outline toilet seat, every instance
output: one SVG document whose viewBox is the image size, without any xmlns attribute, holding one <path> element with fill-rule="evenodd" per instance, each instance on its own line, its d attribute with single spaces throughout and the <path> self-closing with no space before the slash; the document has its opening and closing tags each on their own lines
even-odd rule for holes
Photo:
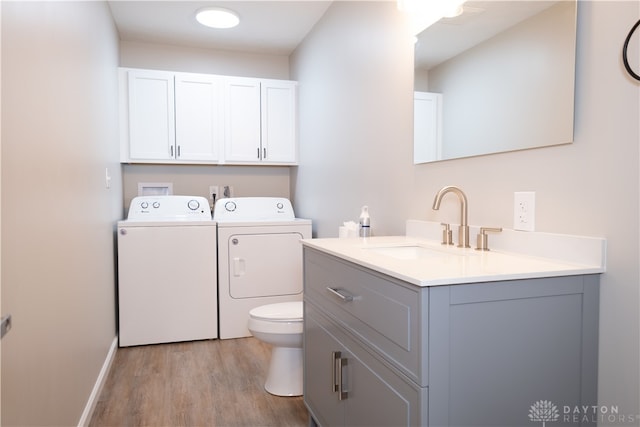
<svg viewBox="0 0 640 427">
<path fill-rule="evenodd" d="M 303 305 L 302 301 L 295 301 L 293 302 L 285 302 L 266 305 L 255 308 L 249 311 L 250 318 L 272 322 L 303 322 Z"/>
</svg>

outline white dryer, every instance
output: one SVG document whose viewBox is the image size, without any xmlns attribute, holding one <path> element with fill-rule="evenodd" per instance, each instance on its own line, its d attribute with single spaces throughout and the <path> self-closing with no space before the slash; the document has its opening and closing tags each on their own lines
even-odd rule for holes
<svg viewBox="0 0 640 427">
<path fill-rule="evenodd" d="M 218 325 L 217 304 L 216 227 L 206 198 L 193 196 L 143 196 L 132 199 L 127 219 L 118 223 L 117 239 L 118 243 L 118 292 L 119 346 L 127 346 L 217 338 Z"/>
<path fill-rule="evenodd" d="M 252 336 L 248 329 L 249 310 L 259 306 L 273 303 L 302 300 L 303 282 L 303 264 L 301 239 L 311 237 L 311 220 L 295 218 L 294 212 L 289 200 L 285 198 L 259 197 L 222 198 L 215 203 L 213 216 L 218 228 L 219 337 L 223 339 Z"/>
</svg>

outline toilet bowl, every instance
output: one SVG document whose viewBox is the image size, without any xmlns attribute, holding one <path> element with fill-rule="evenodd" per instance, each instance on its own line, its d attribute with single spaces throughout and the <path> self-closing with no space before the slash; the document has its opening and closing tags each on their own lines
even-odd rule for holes
<svg viewBox="0 0 640 427">
<path fill-rule="evenodd" d="M 303 358 L 302 353 L 303 331 L 303 301 L 297 301 L 265 305 L 254 308 L 249 313 L 248 329 L 254 337 L 272 346 L 270 365 L 264 387 L 269 393 L 279 396 L 299 396 L 303 394 Z"/>
</svg>

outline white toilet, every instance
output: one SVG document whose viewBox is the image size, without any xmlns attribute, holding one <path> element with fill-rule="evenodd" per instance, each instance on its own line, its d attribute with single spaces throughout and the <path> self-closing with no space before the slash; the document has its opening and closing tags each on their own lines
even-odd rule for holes
<svg viewBox="0 0 640 427">
<path fill-rule="evenodd" d="M 260 306 L 250 310 L 249 315 L 248 328 L 255 338 L 273 346 L 271 354 L 270 366 L 264 388 L 270 393 L 279 396 L 299 396 L 303 394 L 303 358 L 302 353 L 303 331 L 303 301 L 294 301 Z"/>
</svg>

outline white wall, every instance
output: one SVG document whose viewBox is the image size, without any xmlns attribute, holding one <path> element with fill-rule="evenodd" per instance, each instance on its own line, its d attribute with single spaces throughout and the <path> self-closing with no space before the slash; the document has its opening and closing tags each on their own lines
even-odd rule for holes
<svg viewBox="0 0 640 427">
<path fill-rule="evenodd" d="M 127 210 L 133 197 L 137 196 L 137 182 L 171 182 L 173 186 L 173 193 L 201 196 L 209 199 L 209 185 L 218 185 L 221 196 L 224 186 L 228 185 L 233 187 L 233 196 L 253 196 L 290 197 L 289 186 L 290 176 L 288 167 L 219 166 L 146 165 L 125 165 L 124 205 Z"/>
<path fill-rule="evenodd" d="M 254 54 L 217 50 L 160 44 L 138 42 L 123 40 L 120 43 L 120 66 L 135 68 L 144 68 L 174 71 L 228 75 L 234 76 L 289 79 L 289 57 L 284 55 Z"/>
<path fill-rule="evenodd" d="M 461 185 L 469 198 L 469 222 L 474 225 L 512 227 L 513 195 L 514 191 L 536 191 L 536 229 L 542 231 L 604 237 L 608 239 L 608 269 L 601 279 L 599 378 L 599 404 L 618 406 L 621 414 L 639 415 L 639 248 L 639 148 L 640 85 L 625 74 L 620 57 L 622 42 L 640 14 L 639 2 L 579 1 L 575 125 L 575 142 L 569 145 L 413 166 L 411 162 L 412 126 L 412 55 L 400 36 L 404 24 L 392 2 L 335 2 L 292 58 L 292 77 L 300 82 L 300 166 L 291 181 L 298 214 L 313 218 L 317 237 L 335 237 L 340 221 L 357 218 L 360 204 L 370 204 L 374 234 L 402 234 L 405 218 L 458 222 L 456 199 L 444 200 L 441 211 L 431 211 L 433 196 L 444 185 Z"/>
<path fill-rule="evenodd" d="M 361 205 L 368 205 L 374 235 L 403 232 L 405 215 L 416 195 L 411 195 L 413 146 L 408 142 L 413 139 L 413 76 L 412 65 L 413 45 L 408 33 L 398 31 L 405 21 L 393 2 L 357 2 L 339 1 L 332 5 L 292 58 L 292 75 L 299 83 L 300 166 L 292 176 L 293 197 L 296 201 L 297 215 L 314 219 L 314 234 L 323 237 L 337 237 L 338 227 L 344 221 L 358 219 Z"/>
<path fill-rule="evenodd" d="M 115 337 L 114 223 L 122 214 L 121 168 L 118 162 L 117 101 L 117 80 L 118 40 L 108 7 L 105 2 L 2 2 L 2 312 L 13 315 L 13 329 L 2 339 L 2 425 L 77 425 Z M 110 189 L 105 188 L 105 168 L 110 170 L 113 181 Z"/>
</svg>

